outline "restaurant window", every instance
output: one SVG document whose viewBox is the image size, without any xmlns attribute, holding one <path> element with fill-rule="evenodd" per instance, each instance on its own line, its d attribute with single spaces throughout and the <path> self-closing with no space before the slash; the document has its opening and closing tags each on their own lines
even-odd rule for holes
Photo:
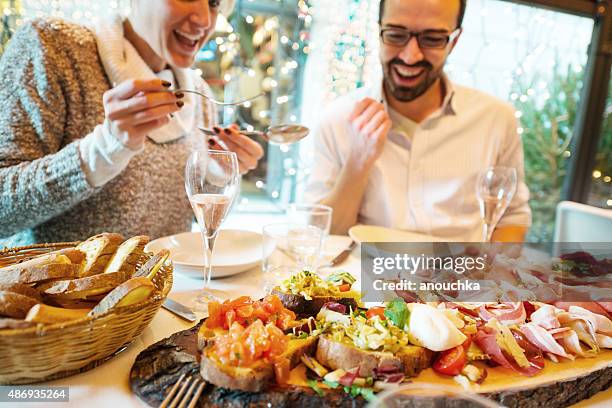
<svg viewBox="0 0 612 408">
<path fill-rule="evenodd" d="M 263 92 L 265 96 L 248 106 L 220 111 L 219 122 L 227 124 L 236 122 L 245 129 L 262 129 L 274 123 L 301 123 L 315 129 L 324 107 L 339 96 L 361 86 L 371 86 L 381 74 L 378 56 L 378 0 L 237 0 L 234 12 L 229 19 L 219 18 L 215 35 L 198 56 L 197 65 L 219 99 L 233 100 Z M 513 104 L 517 111 L 518 127 L 524 144 L 526 177 L 531 193 L 533 223 L 528 236 L 528 241 L 549 241 L 552 237 L 555 210 L 572 153 L 573 130 L 587 63 L 587 54 L 593 30 L 593 19 L 502 0 L 469 0 L 462 37 L 447 64 L 446 71 L 453 81 L 485 91 Z M 308 137 L 298 146 L 270 146 L 262 140 L 266 153 L 258 168 L 243 178 L 242 196 L 235 210 L 251 212 L 279 212 L 286 203 L 301 200 L 312 161 L 313 139 Z M 14 14 L 3 13 L 3 36 L 24 17 L 28 18 L 51 14 L 84 23 L 107 12 L 129 7 L 129 0 L 104 2 L 71 0 L 3 0 L 2 4 Z M 611 205 L 611 151 L 610 106 L 608 102 L 600 146 L 594 167 L 590 202 L 603 207 Z"/>
<path fill-rule="evenodd" d="M 594 169 L 592 174 L 591 189 L 589 197 L 589 204 L 603 208 L 612 209 L 612 79 L 608 89 L 608 95 L 604 112 L 601 134 L 600 140 L 595 159 Z"/>
<path fill-rule="evenodd" d="M 587 53 L 593 30 L 593 19 L 500 0 L 469 0 L 463 25 L 464 31 L 444 70 L 454 82 L 481 90 L 511 103 L 515 108 L 518 121 L 517 130 L 524 143 L 526 180 L 531 192 L 530 204 L 533 214 L 533 221 L 528 237 L 528 241 L 551 241 L 554 224 L 555 207 L 560 200 L 562 187 L 570 157 L 576 109 L 579 104 L 587 58 Z M 317 52 L 308 63 L 305 80 L 309 85 L 305 93 L 304 107 L 323 106 L 334 98 L 359 86 L 370 86 L 380 72 L 378 57 L 378 1 L 337 0 L 333 5 L 326 5 L 323 14 L 317 11 L 320 1 L 313 1 L 315 9 L 311 36 Z M 302 116 L 308 124 L 308 111 Z M 317 113 L 311 109 L 310 114 L 316 117 Z"/>
<path fill-rule="evenodd" d="M 522 137 L 525 159 L 525 175 L 531 196 L 529 203 L 532 211 L 532 225 L 528 234 L 527 240 L 544 242 L 552 239 L 556 206 L 560 200 L 564 180 L 572 153 L 571 145 L 577 110 L 580 103 L 583 80 L 593 28 L 593 20 L 560 12 L 498 0 L 469 0 L 464 23 L 465 31 L 447 65 L 447 72 L 454 81 L 485 91 L 513 104 L 518 118 L 518 132 Z"/>
</svg>

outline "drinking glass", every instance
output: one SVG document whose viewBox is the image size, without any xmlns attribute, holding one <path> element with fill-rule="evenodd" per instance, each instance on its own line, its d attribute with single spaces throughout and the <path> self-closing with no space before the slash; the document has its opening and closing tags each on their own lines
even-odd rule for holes
<svg viewBox="0 0 612 408">
<path fill-rule="evenodd" d="M 468 393 L 456 387 L 451 387 L 439 385 L 410 383 L 406 385 L 399 386 L 392 388 L 377 395 L 375 399 L 368 405 L 368 408 L 401 408 L 450 407 L 473 408 L 498 408 L 501 406 L 494 401 L 474 393 Z"/>
<path fill-rule="evenodd" d="M 480 213 L 483 223 L 483 242 L 490 242 L 494 230 L 497 224 L 508 207 L 515 193 L 517 186 L 517 172 L 515 168 L 499 166 L 494 166 L 479 172 L 476 187 L 476 192 L 480 207 Z"/>
<path fill-rule="evenodd" d="M 185 186 L 188 197 L 194 212 L 202 234 L 204 255 L 204 287 L 200 295 L 196 300 L 196 306 L 205 311 L 210 300 L 220 300 L 211 290 L 210 285 L 212 266 L 212 257 L 215 241 L 220 227 L 230 210 L 239 190 L 239 170 L 237 157 L 235 153 L 227 151 L 205 150 L 196 150 L 189 156 L 185 169 Z"/>
<path fill-rule="evenodd" d="M 323 231 L 324 238 L 328 236 L 330 231 L 332 219 L 333 209 L 328 206 L 320 204 L 291 204 L 287 209 L 286 214 L 289 222 L 298 223 L 304 225 L 311 225 L 317 227 Z"/>
<path fill-rule="evenodd" d="M 264 289 L 267 293 L 273 286 L 278 285 L 280 281 L 302 270 L 316 271 L 320 254 L 323 231 L 316 227 L 290 223 L 277 223 L 263 226 L 263 253 L 262 270 L 264 274 Z"/>
</svg>

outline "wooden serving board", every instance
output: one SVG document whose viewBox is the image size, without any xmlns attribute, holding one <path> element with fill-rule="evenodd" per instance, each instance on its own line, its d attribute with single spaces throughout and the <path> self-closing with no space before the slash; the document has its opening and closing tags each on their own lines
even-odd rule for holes
<svg viewBox="0 0 612 408">
<path fill-rule="evenodd" d="M 573 362 L 554 363 L 546 360 L 546 367 L 536 376 L 531 378 L 517 375 L 503 368 L 488 368 L 488 376 L 483 385 L 474 385 L 473 390 L 497 401 L 509 408 L 525 408 L 565 407 L 586 399 L 601 391 L 609 389 L 612 384 L 612 351 L 607 351 L 592 359 L 581 358 Z M 159 406 L 165 395 L 182 373 L 199 376 L 199 357 L 197 351 L 197 332 L 202 322 L 190 329 L 176 333 L 170 337 L 152 345 L 137 356 L 130 373 L 130 387 L 136 395 L 151 406 Z M 284 388 L 277 388 L 258 393 L 228 390 L 208 384 L 200 398 L 198 407 L 247 407 L 252 408 L 295 407 L 345 407 L 358 408 L 366 406 L 366 401 L 361 397 L 354 399 L 342 391 L 325 390 L 325 396 L 321 397 L 308 387 L 295 369 L 290 380 L 294 385 Z M 429 368 L 412 381 L 416 383 L 440 384 L 460 388 L 451 378 L 439 376 Z"/>
<path fill-rule="evenodd" d="M 199 356 L 197 352 L 197 332 L 202 322 L 192 328 L 184 331 L 178 332 L 144 350 L 137 356 L 130 373 L 130 387 L 137 396 L 151 406 L 156 407 L 160 405 L 164 397 L 182 373 L 199 376 Z M 265 392 L 255 393 L 230 390 L 208 384 L 204 390 L 199 400 L 198 407 L 265 408 L 280 407 L 303 408 L 332 408 L 349 407 L 360 408 L 366 406 L 366 401 L 362 398 L 353 399 L 347 394 L 341 391 L 327 390 L 324 397 L 320 397 L 312 389 L 296 386 L 272 389 Z"/>
</svg>

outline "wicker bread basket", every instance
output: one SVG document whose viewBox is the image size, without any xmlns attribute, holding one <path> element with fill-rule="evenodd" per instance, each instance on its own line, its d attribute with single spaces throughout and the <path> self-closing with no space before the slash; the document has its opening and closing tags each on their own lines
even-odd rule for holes
<svg viewBox="0 0 612 408">
<path fill-rule="evenodd" d="M 158 310 L 172 287 L 172 264 L 168 261 L 159 271 L 153 280 L 154 285 L 159 289 L 159 293 L 140 303 L 112 310 L 107 313 L 94 317 L 85 317 L 77 320 L 22 329 L 0 330 L 0 384 L 27 384 L 60 378 L 86 371 L 102 363 L 121 351 L 143 332 Z M 8 265 L 30 257 L 61 249 L 75 246 L 78 243 L 55 243 L 0 250 L 0 267 Z M 138 268 L 152 256 L 148 254 L 142 256 L 137 264 Z"/>
</svg>

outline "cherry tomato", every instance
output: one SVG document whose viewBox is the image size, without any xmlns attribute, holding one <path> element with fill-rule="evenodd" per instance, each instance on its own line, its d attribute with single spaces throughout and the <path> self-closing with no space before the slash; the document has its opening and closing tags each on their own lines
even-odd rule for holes
<svg viewBox="0 0 612 408">
<path fill-rule="evenodd" d="M 462 345 L 450 349 L 442 352 L 440 354 L 432 366 L 433 370 L 440 374 L 452 376 L 459 375 L 467 363 L 467 356 L 466 351 Z"/>
<path fill-rule="evenodd" d="M 385 318 L 384 314 L 385 308 L 383 307 L 371 307 L 366 313 L 366 318 L 369 319 L 373 318 L 375 316 L 379 316 L 381 320 L 385 320 Z"/>
</svg>

